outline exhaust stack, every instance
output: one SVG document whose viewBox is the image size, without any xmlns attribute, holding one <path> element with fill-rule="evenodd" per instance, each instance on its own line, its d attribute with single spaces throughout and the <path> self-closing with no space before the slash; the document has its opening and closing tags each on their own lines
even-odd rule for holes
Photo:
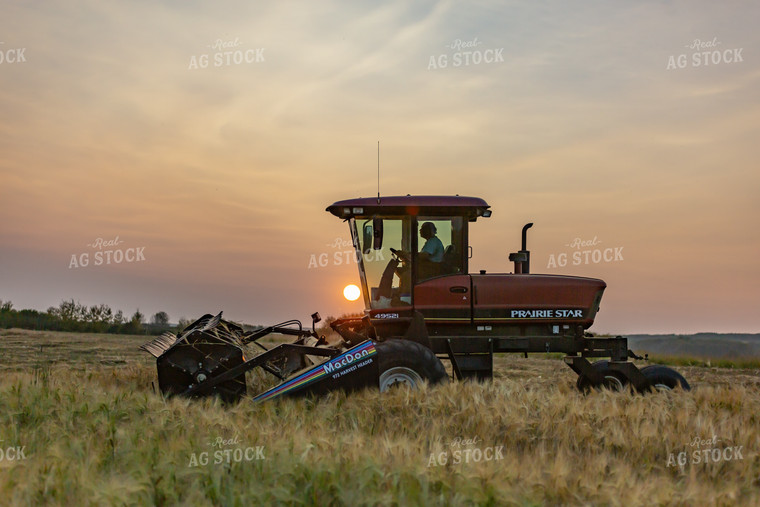
<svg viewBox="0 0 760 507">
<path fill-rule="evenodd" d="M 515 274 L 530 274 L 530 252 L 527 248 L 527 230 L 533 226 L 533 223 L 527 223 L 522 229 L 522 247 L 520 251 L 515 253 L 510 253 L 509 260 L 515 263 L 514 270 Z"/>
</svg>

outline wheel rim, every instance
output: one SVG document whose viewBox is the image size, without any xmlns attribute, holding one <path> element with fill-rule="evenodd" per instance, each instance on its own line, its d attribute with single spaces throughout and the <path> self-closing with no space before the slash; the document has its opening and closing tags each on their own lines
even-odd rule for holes
<svg viewBox="0 0 760 507">
<path fill-rule="evenodd" d="M 405 385 L 415 389 L 422 381 L 422 377 L 415 371 L 406 367 L 395 367 L 387 370 L 380 375 L 379 383 L 381 392 L 385 392 L 394 386 Z"/>
<path fill-rule="evenodd" d="M 624 385 L 622 381 L 618 377 L 610 375 L 606 375 L 604 378 L 604 386 L 611 390 L 616 391 L 621 391 L 624 389 Z"/>
<path fill-rule="evenodd" d="M 658 391 L 671 391 L 672 387 L 668 385 L 661 383 L 657 383 L 652 386 Z"/>
</svg>

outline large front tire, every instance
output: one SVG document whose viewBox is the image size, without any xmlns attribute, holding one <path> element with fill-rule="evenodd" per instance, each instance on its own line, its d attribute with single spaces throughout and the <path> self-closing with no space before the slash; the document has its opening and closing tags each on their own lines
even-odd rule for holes
<svg viewBox="0 0 760 507">
<path fill-rule="evenodd" d="M 449 381 L 448 375 L 442 363 L 430 349 L 416 342 L 402 339 L 392 339 L 376 344 L 379 369 L 379 383 L 380 391 L 384 392 L 398 385 L 406 385 L 415 389 L 424 381 L 434 384 Z"/>
</svg>

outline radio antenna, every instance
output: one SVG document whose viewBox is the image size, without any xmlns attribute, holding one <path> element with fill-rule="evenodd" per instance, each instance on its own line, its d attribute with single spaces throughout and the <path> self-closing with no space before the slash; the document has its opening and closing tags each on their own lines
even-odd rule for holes
<svg viewBox="0 0 760 507">
<path fill-rule="evenodd" d="M 378 146 L 377 159 L 377 170 L 378 188 L 377 199 L 377 203 L 380 204 L 380 142 L 378 139 L 377 148 Z"/>
</svg>

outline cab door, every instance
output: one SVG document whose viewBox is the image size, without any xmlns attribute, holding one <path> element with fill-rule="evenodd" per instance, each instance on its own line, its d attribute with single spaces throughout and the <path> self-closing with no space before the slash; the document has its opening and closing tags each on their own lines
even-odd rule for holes
<svg viewBox="0 0 760 507">
<path fill-rule="evenodd" d="M 427 323 L 456 324 L 470 324 L 472 319 L 472 281 L 469 273 L 436 277 L 417 284 L 414 289 L 414 308 L 421 312 Z"/>
</svg>

